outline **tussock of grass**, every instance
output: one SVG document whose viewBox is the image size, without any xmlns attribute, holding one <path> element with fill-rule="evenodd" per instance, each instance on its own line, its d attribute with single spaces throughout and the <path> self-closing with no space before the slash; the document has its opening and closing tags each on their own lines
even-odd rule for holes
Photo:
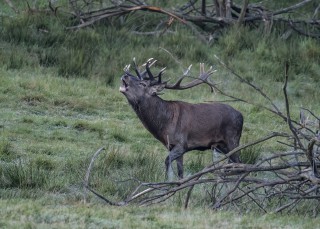
<svg viewBox="0 0 320 229">
<path fill-rule="evenodd" d="M 97 132 L 101 137 L 104 133 L 103 123 L 93 123 L 81 120 L 78 121 L 77 121 L 73 124 L 73 128 L 79 131 L 84 131 Z"/>
<path fill-rule="evenodd" d="M 241 152 L 240 158 L 243 163 L 250 164 L 255 164 L 261 156 L 262 154 L 261 150 L 262 146 L 261 145 L 257 145 L 257 146 L 250 147 L 243 150 Z"/>
<path fill-rule="evenodd" d="M 202 170 L 205 166 L 209 165 L 212 160 L 204 160 L 209 158 L 205 157 L 207 156 L 202 154 L 205 154 L 201 152 L 202 153 L 197 154 L 194 152 L 190 152 L 184 157 L 191 157 L 190 162 L 186 167 L 185 169 L 187 174 L 193 174 Z M 208 154 L 210 154 L 209 151 Z"/>
<path fill-rule="evenodd" d="M 47 171 L 42 168 L 43 164 L 38 162 L 37 160 L 33 161 L 27 161 L 20 159 L 16 161 L 11 163 L 7 163 L 2 166 L 1 171 L 3 175 L 1 178 L 1 188 L 18 188 L 25 189 L 40 188 L 44 188 L 49 181 L 49 177 Z"/>
<path fill-rule="evenodd" d="M 126 135 L 119 131 L 114 131 L 111 135 L 112 137 L 115 141 L 120 143 L 123 142 L 123 143 L 128 141 L 128 137 L 127 139 Z"/>
<path fill-rule="evenodd" d="M 15 158 L 15 151 L 14 151 L 12 143 L 6 139 L 2 139 L 0 142 L 0 159 L 3 160 L 12 160 L 10 159 Z"/>
</svg>

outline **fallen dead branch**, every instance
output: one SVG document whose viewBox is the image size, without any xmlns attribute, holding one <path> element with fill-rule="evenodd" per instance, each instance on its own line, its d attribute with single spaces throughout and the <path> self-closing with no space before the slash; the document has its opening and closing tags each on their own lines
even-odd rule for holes
<svg viewBox="0 0 320 229">
<path fill-rule="evenodd" d="M 265 26 L 265 31 L 270 31 L 272 27 L 277 23 L 281 23 L 286 25 L 298 33 L 307 36 L 318 38 L 320 37 L 320 21 L 318 18 L 319 5 L 313 12 L 310 12 L 310 19 L 293 19 L 286 16 L 307 5 L 313 4 L 316 0 L 304 0 L 281 9 L 271 10 L 259 4 L 250 4 L 248 0 L 243 0 L 242 6 L 235 5 L 232 0 L 222 1 L 214 1 L 215 4 L 208 5 L 205 1 L 190 0 L 182 6 L 169 9 L 165 9 L 157 6 L 149 5 L 145 2 L 134 0 L 112 1 L 106 6 L 93 8 L 93 3 L 89 4 L 85 4 L 81 1 L 75 0 L 70 0 L 70 5 L 73 10 L 74 17 L 77 18 L 78 24 L 67 28 L 70 29 L 77 29 L 92 25 L 97 22 L 107 19 L 117 18 L 126 15 L 132 15 L 136 12 L 141 11 L 163 14 L 169 18 L 163 32 L 175 21 L 182 23 L 190 27 L 200 38 L 206 42 L 210 42 L 215 33 L 221 29 L 233 25 L 256 25 L 261 24 Z M 306 26 L 309 29 L 306 31 Z"/>
<path fill-rule="evenodd" d="M 94 25 L 99 22 L 119 20 L 121 23 L 130 18 L 131 21 L 140 19 L 134 15 L 138 12 L 155 13 L 163 15 L 165 19 L 161 18 L 158 22 L 155 20 L 146 20 L 146 23 L 153 23 L 154 31 L 135 31 L 140 34 L 153 35 L 161 35 L 167 32 L 168 28 L 175 22 L 181 23 L 191 29 L 197 37 L 207 44 L 218 37 L 221 29 L 231 26 L 251 26 L 255 28 L 260 25 L 264 26 L 264 30 L 267 35 L 276 24 L 287 27 L 291 32 L 294 31 L 299 34 L 317 39 L 319 39 L 320 35 L 319 5 L 314 9 L 309 6 L 315 5 L 316 0 L 302 0 L 299 2 L 280 9 L 268 9 L 261 3 L 251 3 L 247 0 L 243 0 L 242 5 L 237 5 L 231 0 L 218 1 L 214 0 L 214 4 L 206 4 L 206 1 L 190 0 L 181 6 L 174 6 L 170 8 L 164 8 L 154 5 L 149 5 L 147 1 L 131 0 L 125 0 L 99 1 L 100 5 L 95 1 L 69 0 L 67 10 L 62 10 L 62 4 L 58 1 L 48 1 L 48 5 L 47 9 L 33 9 L 26 0 L 28 12 L 32 13 L 41 12 L 52 13 L 56 16 L 60 13 L 70 15 L 73 22 L 73 26 L 68 26 L 67 29 L 78 29 Z M 300 8 L 307 6 L 310 10 L 308 18 L 305 13 L 303 18 L 291 18 L 292 13 L 296 13 Z M 5 0 L 6 3 L 14 12 L 19 13 L 17 9 L 10 0 Z"/>
<path fill-rule="evenodd" d="M 320 200 L 319 190 L 320 186 L 320 181 L 318 169 L 320 165 L 319 156 L 320 137 L 319 130 L 320 124 L 319 117 L 308 109 L 304 109 L 314 117 L 316 121 L 310 122 L 301 114 L 300 120 L 293 120 L 290 113 L 290 105 L 287 93 L 287 85 L 289 78 L 289 65 L 286 64 L 283 88 L 285 111 L 281 110 L 259 87 L 243 79 L 246 79 L 235 72 L 219 59 L 222 65 L 231 71 L 240 82 L 252 88 L 271 104 L 271 108 L 267 106 L 262 107 L 273 115 L 288 124 L 288 132 L 274 132 L 259 139 L 238 147 L 227 154 L 223 159 L 215 161 L 210 165 L 198 172 L 185 178 L 172 182 L 144 182 L 134 179 L 139 183 L 130 194 L 121 201 L 117 202 L 112 201 L 93 189 L 88 182 L 91 168 L 94 161 L 101 149 L 94 154 L 88 169 L 85 180 L 85 187 L 96 196 L 108 204 L 118 206 L 122 206 L 130 204 L 145 205 L 155 204 L 166 201 L 179 193 L 186 193 L 185 204 L 186 209 L 192 200 L 192 193 L 196 187 L 204 186 L 211 190 L 208 194 L 211 200 L 208 204 L 214 209 L 253 209 L 264 212 L 281 212 L 302 209 L 306 212 L 313 212 L 317 211 L 315 204 L 307 205 L 311 201 Z M 227 158 L 234 153 L 267 141 L 274 138 L 281 139 L 283 144 L 287 147 L 287 151 L 273 152 L 265 157 L 260 159 L 254 164 L 245 164 L 239 163 L 227 164 Z M 210 84 L 210 80 L 205 82 L 225 96 L 236 99 L 225 93 L 214 84 Z M 237 97 L 238 101 L 255 105 Z"/>
<path fill-rule="evenodd" d="M 27 11 L 31 13 L 52 13 L 56 16 L 60 13 L 71 15 L 74 22 L 72 26 L 67 27 L 67 29 L 78 29 L 93 25 L 98 22 L 119 18 L 122 22 L 137 12 L 145 12 L 161 14 L 168 18 L 165 24 L 161 18 L 155 27 L 162 27 L 161 36 L 175 22 L 181 23 L 191 28 L 200 39 L 207 43 L 219 36 L 220 30 L 226 27 L 234 25 L 238 26 L 247 25 L 253 26 L 264 25 L 266 33 L 270 33 L 272 27 L 276 24 L 286 25 L 289 29 L 302 35 L 314 38 L 319 39 L 320 35 L 319 5 L 313 9 L 310 5 L 315 4 L 316 0 L 303 0 L 299 2 L 280 9 L 271 10 L 263 6 L 262 3 L 251 3 L 247 0 L 243 0 L 242 6 L 236 4 L 231 0 L 218 1 L 214 0 L 214 4 L 206 4 L 206 1 L 189 0 L 183 5 L 179 7 L 175 6 L 167 9 L 154 5 L 147 4 L 147 1 L 131 0 L 125 0 L 99 1 L 100 5 L 95 1 L 69 0 L 67 10 L 60 10 L 62 6 L 59 1 L 48 1 L 47 9 L 33 9 L 27 0 L 26 3 L 28 8 Z M 309 12 L 310 18 L 296 19 L 292 19 L 290 15 L 305 6 L 308 6 L 314 12 Z M 14 12 L 19 13 L 19 12 L 11 0 L 5 0 L 5 2 Z M 138 31 L 142 34 L 159 34 L 158 29 L 154 31 Z M 132 16 L 133 20 L 140 18 Z"/>
<path fill-rule="evenodd" d="M 177 20 L 182 23 L 185 23 L 185 20 L 177 15 L 161 8 L 160 7 L 141 5 L 129 5 L 123 4 L 117 7 L 111 7 L 97 11 L 93 12 L 91 12 L 79 15 L 79 17 L 82 23 L 78 25 L 70 27 L 67 28 L 70 29 L 76 29 L 88 26 L 93 24 L 103 19 L 120 16 L 136 12 L 137 11 L 147 11 L 159 13 L 167 15 Z"/>
</svg>

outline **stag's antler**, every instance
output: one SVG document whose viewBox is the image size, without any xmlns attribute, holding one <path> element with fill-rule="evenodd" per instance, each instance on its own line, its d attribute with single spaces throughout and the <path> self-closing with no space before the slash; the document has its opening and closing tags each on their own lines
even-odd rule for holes
<svg viewBox="0 0 320 229">
<path fill-rule="evenodd" d="M 169 81 L 162 82 L 162 75 L 166 68 L 161 69 L 157 76 L 153 76 L 152 71 L 151 73 L 150 67 L 156 63 L 158 61 L 153 58 L 148 59 L 142 66 L 144 66 L 147 68 L 142 72 L 141 73 L 138 66 L 136 63 L 135 58 L 133 58 L 133 62 L 134 70 L 140 80 L 150 80 L 152 85 L 159 84 L 165 84 L 164 88 L 168 89 L 181 90 L 187 89 L 204 83 L 210 86 L 212 92 L 214 88 L 215 87 L 213 83 L 209 81 L 209 76 L 215 72 L 215 70 L 212 70 L 212 66 L 210 67 L 208 71 L 205 71 L 204 63 L 200 63 L 200 73 L 198 77 L 196 78 L 189 76 L 189 73 L 191 69 L 192 65 L 189 66 L 183 74 L 177 81 L 177 82 L 173 84 L 168 84 L 167 82 Z M 193 78 L 194 80 L 184 85 L 181 85 L 182 82 L 186 77 Z M 127 75 L 132 76 L 134 76 L 129 72 L 130 66 L 130 64 L 125 66 L 124 70 Z"/>
<path fill-rule="evenodd" d="M 207 72 L 206 70 L 205 72 L 204 63 L 200 63 L 200 72 L 199 76 L 192 81 L 184 85 L 180 85 L 184 78 L 189 77 L 191 77 L 188 75 L 191 69 L 192 65 L 191 64 L 188 68 L 178 80 L 176 83 L 172 84 L 166 84 L 165 88 L 168 89 L 182 90 L 190 88 L 196 86 L 200 84 L 205 83 L 209 85 L 212 91 L 213 91 L 214 85 L 213 83 L 209 81 L 209 76 L 215 72 L 215 70 L 212 70 L 212 65 Z"/>
<path fill-rule="evenodd" d="M 134 70 L 137 75 L 137 77 L 141 80 L 154 80 L 154 78 L 150 70 L 150 67 L 154 64 L 155 64 L 157 60 L 155 60 L 152 58 L 151 58 L 145 63 L 141 66 L 146 66 L 146 70 L 141 73 L 137 64 L 135 58 L 133 58 L 133 64 Z M 130 69 L 131 65 L 129 64 L 125 66 L 123 70 L 124 70 L 125 74 L 129 75 L 127 76 L 135 77 L 134 75 L 130 73 Z M 146 76 L 148 73 L 149 77 Z"/>
</svg>

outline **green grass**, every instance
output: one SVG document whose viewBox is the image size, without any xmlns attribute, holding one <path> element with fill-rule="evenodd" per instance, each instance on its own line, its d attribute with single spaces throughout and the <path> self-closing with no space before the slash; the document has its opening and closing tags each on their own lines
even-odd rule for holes
<svg viewBox="0 0 320 229">
<path fill-rule="evenodd" d="M 149 218 L 142 227 L 154 227 L 170 225 L 174 228 L 188 227 L 204 221 L 203 214 L 211 214 L 207 218 L 217 217 L 216 222 L 231 228 L 238 224 L 241 229 L 248 222 L 255 227 L 259 221 L 244 215 L 231 222 L 223 220 L 223 216 L 204 208 L 208 203 L 208 197 L 201 186 L 195 190 L 189 213 L 168 206 L 183 206 L 184 195 L 179 195 L 163 206 L 151 208 L 142 207 L 140 212 L 133 208 L 112 208 L 112 213 L 94 197 L 90 195 L 88 199 L 90 206 L 83 205 L 83 192 L 82 181 L 91 157 L 98 148 L 105 145 L 107 150 L 99 156 L 92 171 L 91 185 L 101 192 L 119 201 L 129 192 L 134 182 L 123 183 L 118 181 L 133 177 L 145 181 L 163 181 L 165 177 L 164 170 L 165 148 L 146 131 L 127 103 L 126 99 L 118 92 L 118 85 L 107 87 L 97 79 L 75 78 L 62 78 L 42 68 L 32 72 L 27 69 L 10 71 L 2 69 L 0 80 L 1 102 L 1 126 L 0 155 L 1 159 L 0 206 L 6 206 L 3 211 L 10 216 L 19 205 L 16 199 L 22 200 L 21 218 L 9 218 L 2 223 L 6 226 L 17 225 L 47 227 L 58 225 L 64 227 L 72 227 L 76 220 L 96 211 L 112 214 L 130 215 L 130 220 L 120 220 L 121 216 L 113 223 L 120 227 L 134 226 L 133 217 Z M 276 119 L 272 119 L 271 115 L 260 109 L 254 107 L 233 103 L 245 116 L 245 126 L 241 143 L 249 142 L 271 131 L 286 129 L 285 124 Z M 223 99 L 222 96 L 210 94 L 208 89 L 195 89 L 188 92 L 168 92 L 162 97 L 194 102 Z M 187 175 L 197 172 L 212 162 L 212 152 L 188 153 L 185 157 Z M 257 147 L 247 149 L 242 157 L 247 161 L 253 163 L 261 153 L 281 148 L 274 140 Z M 99 217 L 83 222 L 84 225 L 113 225 L 110 218 L 99 212 Z M 303 98 L 292 95 L 295 99 L 292 110 L 294 114 L 298 115 L 299 104 L 303 103 Z M 190 222 L 183 224 L 183 214 L 192 214 L 191 211 L 195 211 L 194 224 Z M 288 216 L 278 216 L 279 226 L 288 225 L 286 221 Z M 160 211 L 163 207 L 170 213 L 161 215 L 145 212 Z M 298 228 L 302 225 L 309 225 L 307 218 L 305 223 L 290 223 Z M 265 228 L 273 228 L 274 223 L 271 219 Z M 209 227 L 212 221 L 205 221 L 203 228 Z M 237 93 L 244 93 L 245 88 L 239 87 Z M 172 223 L 170 214 L 179 218 Z M 33 209 L 45 208 L 44 212 L 37 212 Z M 255 94 L 254 98 L 256 102 L 262 101 Z M 237 86 L 229 83 L 226 88 Z M 71 210 L 62 210 L 77 208 L 76 213 Z M 28 223 L 24 217 L 33 219 Z M 281 91 L 281 85 L 277 88 L 272 89 Z M 50 204 L 45 204 L 44 197 Z"/>
<path fill-rule="evenodd" d="M 288 89 L 292 116 L 298 119 L 300 107 L 308 108 L 316 114 L 320 113 L 318 103 L 313 99 L 318 97 L 317 85 L 320 79 L 320 43 L 316 40 L 294 36 L 287 40 L 281 39 L 281 28 L 277 28 L 266 37 L 262 29 L 234 28 L 223 32 L 221 39 L 210 46 L 203 44 L 183 25 L 173 24 L 172 33 L 152 38 L 132 35 L 131 30 L 150 30 L 163 18 L 157 15 L 141 27 L 137 27 L 136 21 L 129 17 L 121 29 L 117 23 L 76 31 L 66 31 L 62 28 L 69 23 L 66 18 L 24 13 L 10 18 L 9 9 L 3 8 L 0 24 L 0 211 L 0 227 L 11 228 L 70 228 L 74 227 L 125 228 L 210 228 L 214 227 L 237 228 L 311 228 L 319 223 L 317 218 L 292 215 L 257 215 L 253 212 L 214 212 L 209 209 L 209 196 L 204 185 L 194 189 L 189 211 L 181 210 L 185 196 L 181 194 L 159 206 L 117 208 L 106 206 L 90 194 L 87 199 L 88 203 L 84 204 L 83 179 L 92 155 L 103 145 L 107 148 L 97 159 L 91 175 L 91 185 L 100 192 L 119 201 L 135 186 L 135 182 L 119 182 L 133 177 L 143 181 L 165 181 L 164 160 L 167 154 L 166 149 L 146 131 L 118 89 L 123 67 L 135 57 L 140 64 L 152 56 L 158 59 L 157 69 L 168 66 L 164 77 L 175 81 L 189 64 L 193 64 L 192 75 L 198 75 L 198 62 L 214 65 L 218 70 L 211 78 L 225 91 L 258 104 L 270 106 L 266 99 L 238 81 L 218 63 L 214 56 L 218 56 L 240 74 L 263 89 L 280 109 L 285 112 L 282 88 L 285 62 L 290 64 Z M 241 143 L 245 144 L 274 131 L 288 130 L 287 125 L 263 109 L 236 102 L 229 103 L 242 112 L 245 120 Z M 223 101 L 228 99 L 218 94 L 210 93 L 208 88 L 202 86 L 186 91 L 168 91 L 161 97 L 171 100 L 182 100 L 190 102 Z M 193 174 L 212 162 L 212 152 L 192 152 L 185 155 L 185 175 Z M 249 163 L 253 163 L 265 154 L 284 149 L 275 139 L 258 146 L 244 150 L 241 158 Z M 137 14 L 137 20 L 146 20 Z M 44 8 L 39 2 L 38 9 Z M 164 49 L 168 50 L 174 57 L 167 53 Z"/>
<path fill-rule="evenodd" d="M 11 200 L 0 200 L 0 226 L 6 228 L 105 228 L 200 228 L 200 229 L 216 227 L 231 228 L 261 228 L 265 229 L 272 228 L 312 228 L 320 223 L 318 218 L 311 219 L 295 215 L 284 215 L 280 216 L 273 214 L 267 214 L 263 216 L 258 216 L 251 214 L 238 215 L 231 212 L 213 212 L 208 209 L 198 209 L 186 210 L 171 206 L 141 207 L 124 207 L 120 209 L 99 204 L 91 204 L 75 203 L 67 205 L 42 199 L 34 201 L 22 199 L 13 199 Z"/>
</svg>

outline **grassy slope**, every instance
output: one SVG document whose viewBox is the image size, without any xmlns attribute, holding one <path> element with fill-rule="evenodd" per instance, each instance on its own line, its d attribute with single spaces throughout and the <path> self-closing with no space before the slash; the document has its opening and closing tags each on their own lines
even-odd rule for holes
<svg viewBox="0 0 320 229">
<path fill-rule="evenodd" d="M 95 198 L 89 198 L 90 204 L 82 204 L 83 197 L 81 183 L 90 156 L 101 146 L 107 145 L 108 156 L 100 156 L 101 160 L 97 164 L 97 177 L 93 181 L 99 189 L 109 193 L 125 193 L 125 188 L 121 184 L 107 183 L 103 177 L 110 176 L 116 179 L 124 179 L 131 176 L 138 177 L 143 180 L 164 180 L 163 163 L 165 149 L 144 130 L 125 100 L 115 87 L 107 87 L 100 82 L 86 79 L 62 78 L 43 71 L 1 71 L 0 79 L 1 98 L 1 146 L 6 148 L 1 155 L 2 172 L 7 178 L 2 180 L 1 195 L 0 205 L 2 225 L 13 227 L 28 226 L 69 228 L 79 224 L 83 227 L 96 226 L 116 227 L 171 228 L 211 228 L 212 224 L 228 228 L 249 226 L 265 228 L 286 227 L 307 228 L 318 223 L 316 219 L 306 218 L 298 221 L 294 216 L 281 216 L 267 215 L 263 216 L 245 215 L 240 216 L 234 213 L 215 213 L 201 207 L 202 199 L 196 199 L 191 210 L 186 212 L 174 206 L 179 206 L 179 201 L 162 206 L 141 208 L 130 207 L 122 208 L 111 208 L 96 202 Z M 195 172 L 203 167 L 210 158 L 210 152 L 201 156 L 191 154 L 187 155 L 187 170 Z M 247 120 L 244 139 L 251 139 L 249 132 L 259 133 L 264 127 L 257 128 L 251 121 L 259 118 L 252 111 L 236 104 L 245 114 Z M 208 100 L 212 95 L 196 90 L 190 95 L 185 95 L 188 101 Z M 175 94 L 167 93 L 167 97 L 177 97 Z M 17 167 L 10 170 L 11 165 L 15 163 Z"/>
<path fill-rule="evenodd" d="M 217 54 L 248 79 L 261 86 L 279 106 L 283 108 L 282 87 L 284 61 L 289 60 L 291 68 L 288 88 L 294 117 L 298 117 L 299 107 L 303 106 L 319 114 L 320 109 L 313 99 L 319 95 L 314 85 L 319 82 L 319 42 L 304 38 L 296 38 L 283 41 L 274 34 L 265 39 L 258 36 L 259 32 L 254 32 L 243 29 L 225 34 L 219 42 L 209 47 L 195 40 L 193 35 L 177 26 L 173 28 L 174 34 L 152 39 L 130 35 L 126 29 L 109 28 L 95 31 L 91 30 L 64 35 L 60 29 L 52 38 L 36 32 L 34 28 L 43 18 L 28 18 L 30 25 L 25 27 L 25 18 L 15 21 L 3 21 L 7 30 L 0 44 L 0 163 L 0 227 L 60 227 L 104 227 L 185 228 L 238 227 L 268 228 L 285 227 L 309 228 L 320 223 L 316 219 L 279 215 L 267 215 L 261 216 L 211 211 L 205 208 L 207 197 L 202 189 L 196 190 L 189 212 L 180 210 L 183 199 L 182 195 L 162 206 L 139 208 L 134 207 L 118 208 L 107 207 L 89 195 L 89 204 L 83 204 L 83 191 L 81 183 L 91 156 L 101 146 L 107 146 L 107 153 L 103 153 L 96 162 L 91 182 L 100 191 L 119 199 L 128 191 L 127 184 L 112 181 L 134 177 L 148 181 L 160 181 L 164 179 L 163 161 L 166 155 L 165 148 L 150 136 L 136 117 L 124 98 L 118 91 L 118 77 L 123 66 L 135 56 L 140 62 L 151 56 L 160 59 L 160 65 L 168 65 L 167 78 L 173 78 L 181 72 L 180 66 L 160 47 L 164 47 L 180 59 L 184 66 L 202 61 L 211 64 L 217 64 L 213 55 Z M 287 126 L 260 109 L 237 103 L 231 103 L 245 115 L 245 126 L 242 143 L 251 141 L 271 131 L 285 130 Z M 263 99 L 238 82 L 218 65 L 218 74 L 213 77 L 225 90 L 259 103 L 266 103 Z M 225 100 L 221 96 L 208 93 L 203 87 L 184 92 L 167 92 L 163 97 L 167 99 L 180 99 L 191 102 Z M 186 174 L 198 171 L 211 161 L 211 152 L 186 154 Z M 262 154 L 284 147 L 272 141 L 252 150 Z M 86 60 L 77 57 L 94 56 L 94 65 L 85 65 Z M 88 51 L 99 42 L 99 51 L 94 54 Z M 82 77 L 78 78 L 77 72 L 78 66 L 87 66 L 81 70 Z M 52 29 L 58 25 L 43 22 Z M 105 85 L 113 80 L 113 86 Z M 26 39 L 18 42 L 17 37 Z M 188 53 L 184 50 L 188 43 Z"/>
</svg>

